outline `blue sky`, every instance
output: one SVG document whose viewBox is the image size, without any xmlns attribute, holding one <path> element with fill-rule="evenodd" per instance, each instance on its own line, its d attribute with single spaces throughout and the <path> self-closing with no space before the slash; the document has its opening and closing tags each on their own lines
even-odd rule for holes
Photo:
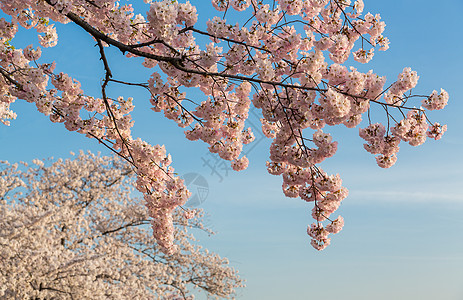
<svg viewBox="0 0 463 300">
<path fill-rule="evenodd" d="M 377 167 L 373 156 L 364 151 L 357 130 L 340 129 L 330 130 L 340 145 L 337 155 L 322 165 L 327 172 L 340 174 L 350 194 L 339 210 L 347 223 L 342 232 L 332 237 L 332 245 L 321 253 L 312 249 L 304 229 L 311 222 L 310 207 L 300 200 L 285 198 L 281 191 L 281 178 L 266 174 L 265 163 L 268 157 L 268 140 L 261 140 L 248 155 L 251 161 L 249 169 L 239 173 L 219 169 L 213 174 L 203 160 L 213 161 L 202 142 L 188 142 L 176 125 L 148 109 L 148 95 L 138 89 L 111 85 L 111 95 L 135 96 L 134 135 L 153 143 L 164 144 L 173 157 L 176 170 L 181 174 L 193 172 L 202 175 L 208 182 L 209 194 L 200 206 L 208 212 L 207 223 L 218 232 L 213 238 L 201 237 L 201 242 L 207 247 L 228 258 L 247 281 L 247 288 L 239 291 L 238 299 L 382 299 L 463 299 L 463 200 L 462 119 L 460 115 L 463 110 L 461 85 L 463 64 L 462 20 L 463 1 L 400 0 L 378 1 L 365 1 L 365 10 L 380 14 L 387 24 L 385 35 L 391 40 L 391 48 L 385 52 L 379 52 L 368 66 L 355 66 L 362 70 L 372 69 L 380 75 L 386 75 L 391 83 L 405 66 L 418 71 L 420 81 L 414 92 L 427 95 L 434 89 L 445 88 L 451 96 L 448 108 L 430 115 L 433 120 L 448 124 L 449 130 L 440 142 L 428 141 L 418 148 L 402 144 L 397 165 L 386 170 Z M 52 124 L 28 103 L 17 101 L 13 107 L 19 117 L 8 127 L 0 125 L 0 159 L 14 161 L 51 157 L 68 157 L 70 151 L 87 150 L 108 152 L 96 143 L 77 134 L 67 132 L 62 125 Z M 80 81 L 89 94 L 99 95 L 99 86 L 103 73 L 97 50 L 88 36 L 72 26 L 58 27 L 59 41 L 57 48 L 44 51 L 43 60 L 57 60 L 58 69 L 68 72 Z M 146 81 L 150 71 L 139 67 L 133 60 L 118 61 L 117 50 L 109 58 L 116 78 Z M 200 27 L 213 15 L 208 1 L 190 1 L 194 4 L 201 3 L 199 18 Z M 19 47 L 31 44 L 30 34 L 21 34 L 14 41 Z M 251 122 L 257 123 L 257 117 L 251 116 Z"/>
</svg>

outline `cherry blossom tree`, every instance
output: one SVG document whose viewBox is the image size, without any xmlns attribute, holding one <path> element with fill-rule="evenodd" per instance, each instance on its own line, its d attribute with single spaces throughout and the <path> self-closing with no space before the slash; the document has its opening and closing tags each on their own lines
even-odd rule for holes
<svg viewBox="0 0 463 300">
<path fill-rule="evenodd" d="M 78 132 L 98 141 L 130 163 L 137 175 L 135 186 L 144 195 L 151 220 L 154 236 L 166 253 L 174 253 L 176 249 L 172 213 L 186 202 L 190 194 L 171 166 L 172 160 L 163 146 L 151 145 L 130 133 L 133 123 L 130 115 L 135 103 L 143 100 L 108 95 L 110 87 L 119 84 L 137 86 L 148 91 L 152 108 L 185 129 L 186 139 L 201 140 L 208 144 L 210 152 L 216 153 L 238 171 L 247 168 L 248 158 L 242 154 L 243 145 L 253 142 L 254 134 L 245 124 L 251 104 L 262 112 L 262 131 L 271 141 L 268 173 L 282 176 L 284 194 L 310 203 L 314 221 L 307 230 L 314 248 L 321 250 L 330 243 L 329 234 L 340 232 L 344 222 L 341 216 L 332 216 L 348 193 L 338 174 L 329 175 L 320 168 L 320 163 L 335 154 L 338 144 L 324 128 L 331 126 L 360 127 L 359 134 L 365 141 L 364 148 L 375 156 L 378 166 L 389 169 L 396 161 L 400 142 L 415 146 L 423 144 L 428 137 L 438 141 L 447 127 L 429 119 L 429 111 L 445 108 L 449 97 L 443 89 L 420 96 L 412 92 L 420 77 L 407 66 L 390 84 L 385 77 L 371 71 L 364 73 L 353 67 L 357 63 L 369 63 L 376 51 L 388 50 L 389 40 L 383 34 L 385 26 L 379 14 L 363 13 L 363 0 L 211 0 L 218 15 L 209 20 L 201 19 L 196 6 L 184 0 L 145 0 L 147 11 L 140 14 L 129 4 L 113 0 L 0 0 L 1 10 L 8 16 L 0 21 L 0 58 L 1 88 L 0 115 L 5 124 L 15 117 L 9 106 L 18 98 L 32 103 L 53 122 L 63 123 L 68 130 Z M 104 71 L 100 95 L 88 95 L 78 81 L 69 74 L 55 72 L 55 63 L 40 60 L 42 48 L 31 45 L 23 49 L 14 47 L 14 38 L 19 27 L 38 30 L 41 47 L 53 47 L 59 41 L 54 23 L 73 23 L 93 37 Z M 144 82 L 129 82 L 118 79 L 110 67 L 117 62 L 106 57 L 107 47 L 119 49 L 123 56 L 144 58 L 143 67 L 152 69 L 152 75 Z M 187 97 L 191 89 L 203 92 L 204 98 L 200 104 Z M 372 119 L 371 110 L 384 112 L 384 118 Z M 226 18 L 242 20 L 240 24 L 227 22 Z M 204 1 L 196 1 L 197 5 L 210 5 Z M 210 43 L 199 42 L 209 37 Z"/>
<path fill-rule="evenodd" d="M 243 283 L 235 270 L 228 266 L 227 260 L 196 245 L 189 229 L 195 228 L 208 231 L 203 225 L 199 214 L 194 218 L 186 220 L 176 209 L 173 215 L 173 222 L 177 225 L 174 235 L 180 250 L 169 257 L 157 246 L 151 233 L 149 218 L 141 200 L 133 197 L 133 173 L 130 167 L 119 159 L 80 153 L 76 158 L 45 163 L 37 159 L 29 166 L 2 162 L 0 166 L 0 253 L 0 299 L 190 299 L 193 288 L 202 290 L 213 296 L 228 297 L 234 295 L 236 287 L 242 287 Z"/>
</svg>

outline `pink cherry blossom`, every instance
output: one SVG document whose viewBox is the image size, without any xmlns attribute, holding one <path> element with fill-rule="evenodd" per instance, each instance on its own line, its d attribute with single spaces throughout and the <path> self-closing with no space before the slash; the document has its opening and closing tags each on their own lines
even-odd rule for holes
<svg viewBox="0 0 463 300">
<path fill-rule="evenodd" d="M 372 71 L 364 73 L 349 65 L 351 57 L 358 62 L 367 63 L 373 59 L 375 49 L 387 50 L 390 42 L 385 34 L 386 25 L 379 14 L 364 13 L 364 1 L 292 0 L 265 1 L 245 0 L 212 0 L 210 5 L 220 13 L 207 20 L 201 18 L 203 13 L 186 0 L 146 0 L 146 14 L 137 13 L 132 5 L 110 0 L 87 1 L 73 0 L 46 0 L 40 1 L 0 0 L 1 9 L 8 17 L 0 20 L 0 116 L 0 121 L 8 125 L 16 116 L 10 106 L 18 99 L 34 104 L 38 111 L 56 123 L 63 123 L 66 129 L 96 140 L 131 164 L 136 174 L 135 188 L 143 193 L 154 236 L 161 249 L 172 255 L 178 247 L 174 239 L 173 212 L 186 203 L 190 193 L 174 170 L 172 159 L 164 146 L 150 144 L 132 134 L 134 105 L 142 100 L 109 95 L 115 84 L 136 86 L 147 91 L 151 110 L 162 115 L 184 129 L 186 139 L 205 141 L 210 152 L 229 162 L 233 169 L 239 171 L 247 168 L 249 161 L 243 154 L 248 144 L 253 143 L 255 134 L 246 123 L 253 107 L 261 120 L 263 135 L 271 140 L 267 167 L 268 173 L 283 176 L 282 192 L 289 197 L 298 197 L 312 206 L 312 215 L 318 226 L 310 232 L 313 246 L 320 251 L 330 243 L 328 233 L 341 230 L 341 221 L 333 221 L 321 235 L 313 237 L 315 229 L 320 231 L 348 194 L 338 175 L 328 175 L 318 165 L 335 154 L 344 137 L 329 134 L 330 127 L 342 124 L 349 128 L 360 126 L 359 135 L 365 140 L 364 149 L 376 156 L 377 165 L 386 169 L 396 163 L 401 141 L 417 147 L 429 138 L 440 139 L 448 127 L 430 121 L 429 111 L 445 108 L 450 97 L 445 90 L 434 91 L 428 96 L 413 95 L 412 90 L 418 85 L 419 75 L 406 66 L 393 82 Z M 58 32 L 55 25 L 69 23 L 92 38 L 103 69 L 101 92 L 91 95 L 81 85 L 76 75 L 55 71 L 56 63 L 46 61 L 42 52 L 58 44 Z M 112 69 L 114 62 L 106 57 L 108 49 L 123 53 L 122 59 L 128 59 L 150 70 L 151 76 L 141 83 L 125 82 Z M 23 49 L 13 45 L 19 28 L 38 31 L 40 46 L 30 45 Z M 383 119 L 369 112 L 377 108 L 385 114 Z"/>
</svg>

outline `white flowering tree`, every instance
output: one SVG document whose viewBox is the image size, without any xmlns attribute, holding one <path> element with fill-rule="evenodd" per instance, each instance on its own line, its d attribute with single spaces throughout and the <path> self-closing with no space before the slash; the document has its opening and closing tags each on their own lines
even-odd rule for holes
<svg viewBox="0 0 463 300">
<path fill-rule="evenodd" d="M 387 50 L 390 42 L 383 34 L 385 26 L 379 14 L 363 13 L 364 2 L 360 0 L 217 0 L 208 1 L 146 0 L 146 11 L 135 12 L 129 1 L 103 0 L 0 0 L 0 7 L 7 18 L 0 19 L 0 118 L 5 123 L 16 116 L 9 107 L 18 98 L 33 104 L 53 122 L 62 123 L 69 131 L 76 131 L 100 142 L 130 163 L 137 175 L 136 188 L 144 194 L 156 241 L 166 253 L 174 253 L 176 249 L 172 213 L 186 202 L 190 194 L 171 166 L 172 161 L 163 146 L 149 144 L 131 133 L 133 122 L 130 114 L 135 104 L 145 100 L 110 95 L 110 87 L 119 84 L 137 86 L 146 90 L 153 110 L 160 112 L 183 128 L 187 139 L 204 141 L 212 152 L 229 161 L 234 170 L 244 170 L 248 164 L 248 158 L 242 155 L 243 146 L 255 140 L 252 131 L 245 126 L 251 104 L 262 112 L 262 131 L 272 142 L 267 166 L 269 173 L 283 176 L 283 192 L 287 197 L 300 198 L 310 204 L 314 221 L 307 230 L 314 248 L 321 250 L 330 243 L 329 233 L 339 233 L 344 223 L 342 216 L 332 216 L 348 193 L 339 176 L 326 174 L 318 164 L 336 153 L 337 143 L 324 128 L 332 126 L 360 127 L 360 136 L 366 141 L 365 149 L 374 155 L 380 168 L 389 168 L 396 162 L 400 143 L 404 142 L 414 146 L 422 144 L 429 138 L 440 139 L 447 127 L 430 120 L 429 111 L 445 108 L 449 97 L 445 91 L 430 91 L 423 95 L 412 93 L 420 77 L 410 68 L 404 68 L 392 82 L 372 71 L 361 72 L 348 62 L 349 56 L 359 63 L 368 63 L 373 57 L 375 49 Z M 72 23 L 92 37 L 104 68 L 100 94 L 91 96 L 70 73 L 55 72 L 55 62 L 41 60 L 41 48 L 30 45 L 24 48 L 15 47 L 15 36 L 19 27 L 38 30 L 41 47 L 54 47 L 59 40 L 54 23 L 68 24 Z M 143 67 L 152 69 L 151 76 L 143 82 L 124 81 L 112 71 L 112 66 L 125 57 L 144 58 Z M 195 5 L 212 5 L 218 14 L 210 20 L 202 18 Z M 203 92 L 203 102 L 193 100 L 188 96 L 190 88 Z M 106 55 L 108 47 L 118 49 L 123 55 L 115 59 Z M 226 18 L 242 21 L 230 23 Z"/>
<path fill-rule="evenodd" d="M 189 229 L 209 230 L 204 228 L 199 215 L 188 220 L 175 211 L 172 218 L 176 228 L 174 235 L 179 251 L 169 256 L 160 251 L 152 235 L 146 210 L 141 200 L 134 197 L 132 185 L 133 171 L 118 159 L 82 153 L 73 159 L 45 163 L 35 160 L 29 167 L 1 162 L 0 170 L 0 299 L 190 299 L 192 290 L 204 290 L 208 295 L 228 298 L 234 295 L 235 289 L 244 286 L 236 271 L 229 266 L 227 260 L 196 245 Z"/>
</svg>

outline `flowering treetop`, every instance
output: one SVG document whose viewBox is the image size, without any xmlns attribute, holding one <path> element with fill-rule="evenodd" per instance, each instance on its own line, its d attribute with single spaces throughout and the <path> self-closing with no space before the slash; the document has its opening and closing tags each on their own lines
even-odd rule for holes
<svg viewBox="0 0 463 300">
<path fill-rule="evenodd" d="M 313 204 L 312 216 L 316 220 L 307 230 L 316 249 L 323 249 L 330 243 L 329 233 L 338 233 L 343 225 L 342 217 L 330 218 L 349 193 L 343 186 L 339 175 L 328 175 L 318 165 L 336 153 L 337 142 L 322 129 L 326 126 L 343 125 L 353 129 L 360 124 L 364 115 L 368 114 L 368 126 L 359 130 L 367 151 L 375 155 L 379 167 L 390 168 L 396 161 L 400 142 L 406 142 L 414 146 L 424 143 L 427 138 L 440 139 L 447 127 L 429 121 L 427 111 L 445 108 L 449 96 L 444 90 L 431 92 L 430 96 L 414 95 L 411 91 L 418 82 L 418 74 L 406 67 L 392 84 L 386 85 L 386 78 L 370 71 L 364 74 L 346 63 L 351 54 L 356 62 L 367 63 L 373 58 L 375 50 L 388 50 L 389 43 L 383 32 L 386 26 L 378 14 L 363 14 L 364 1 L 336 0 L 211 0 L 218 16 L 199 22 L 197 8 L 189 2 L 170 0 L 157 1 L 145 0 L 150 6 L 145 15 L 135 14 L 130 4 L 124 5 L 114 0 L 0 0 L 1 8 L 10 18 L 0 20 L 0 66 L 1 80 L 0 117 L 6 123 L 15 116 L 8 106 L 19 98 L 32 103 L 53 122 L 65 123 L 66 128 L 96 139 L 132 164 L 137 175 L 136 188 L 144 194 L 156 239 L 167 253 L 175 252 L 173 237 L 172 211 L 186 202 L 190 194 L 171 166 L 171 158 L 163 146 L 149 144 L 131 135 L 133 98 L 112 97 L 107 95 L 108 86 L 114 83 L 140 86 L 151 93 L 150 102 L 154 111 L 160 112 L 186 130 L 185 135 L 190 140 L 201 140 L 207 143 L 210 151 L 231 162 L 233 170 L 244 170 L 249 160 L 241 154 L 243 145 L 253 142 L 253 133 L 245 124 L 251 104 L 262 111 L 262 131 L 272 142 L 267 166 L 269 173 L 283 176 L 283 193 L 289 197 L 298 197 Z M 58 37 L 53 23 L 74 23 L 94 38 L 105 70 L 100 95 L 87 95 L 76 80 L 66 73 L 54 73 L 55 63 L 40 61 L 41 49 L 31 46 L 21 49 L 11 46 L 19 26 L 38 30 L 41 47 L 56 46 Z M 115 47 L 128 57 L 143 57 L 143 67 L 153 68 L 152 75 L 143 84 L 118 80 L 105 53 L 106 47 Z M 369 112 L 372 106 L 383 108 L 387 119 L 386 125 L 371 120 Z M 204 101 L 197 103 L 188 98 L 187 88 L 197 88 L 205 95 Z M 231 24 L 225 19 L 233 14 L 242 15 L 243 24 Z M 210 43 L 204 45 L 197 42 L 198 37 L 210 37 Z M 86 118 L 83 111 L 91 112 Z"/>
<path fill-rule="evenodd" d="M 130 167 L 119 159 L 81 153 L 77 157 L 51 162 L 35 160 L 29 165 L 10 164 L 6 162 L 0 162 L 0 258 L 0 299 L 190 299 L 193 288 L 205 291 L 210 296 L 231 298 L 235 293 L 235 288 L 244 286 L 236 271 L 228 265 L 228 260 L 195 244 L 195 240 L 191 233 L 193 228 L 209 232 L 199 214 L 187 221 L 177 209 L 172 216 L 177 229 L 173 232 L 180 250 L 172 255 L 167 255 L 156 245 L 149 226 L 149 217 L 140 199 L 133 196 L 133 173 Z"/>
</svg>

